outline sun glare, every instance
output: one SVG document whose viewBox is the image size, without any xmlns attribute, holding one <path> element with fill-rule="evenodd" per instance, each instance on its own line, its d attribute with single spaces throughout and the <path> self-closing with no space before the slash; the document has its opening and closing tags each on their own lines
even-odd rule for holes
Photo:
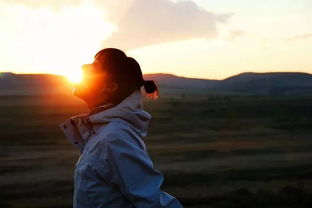
<svg viewBox="0 0 312 208">
<path fill-rule="evenodd" d="M 56 10 L 48 7 L 28 7 L 21 5 L 9 5 L 4 4 L 5 8 L 11 9 L 13 15 L 12 18 L 8 18 L 9 22 L 5 24 L 11 27 L 15 27 L 16 31 L 24 31 L 22 32 L 10 32 L 1 31 L 1 35 L 0 45 L 4 47 L 7 51 L 2 54 L 9 54 L 12 60 L 12 71 L 19 73 L 30 69 L 34 72 L 62 75 L 66 77 L 70 83 L 79 83 L 82 79 L 81 65 L 92 62 L 94 54 L 102 48 L 102 41 L 109 37 L 118 28 L 114 24 L 106 20 L 106 11 L 98 8 L 90 1 L 84 1 L 84 3 L 60 8 Z M 12 58 L 17 56 L 19 57 L 19 62 Z M 3 24 L 2 18 L 0 18 L 0 25 Z M 7 37 L 6 41 L 2 41 L 3 37 Z M 0 8 L 4 5 L 0 1 Z M 10 42 L 12 38 L 15 42 Z"/>
<path fill-rule="evenodd" d="M 65 74 L 65 76 L 69 82 L 74 83 L 72 84 L 77 84 L 81 82 L 83 78 L 82 73 L 78 71 L 76 72 L 72 71 L 74 72 L 70 74 Z"/>
</svg>

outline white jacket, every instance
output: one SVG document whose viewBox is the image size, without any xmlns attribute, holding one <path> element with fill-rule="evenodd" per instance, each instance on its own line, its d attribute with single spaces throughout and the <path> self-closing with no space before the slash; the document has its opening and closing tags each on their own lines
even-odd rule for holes
<svg viewBox="0 0 312 208">
<path fill-rule="evenodd" d="M 142 98 L 140 89 L 138 89 L 116 106 L 89 116 L 86 114 L 81 114 L 73 117 L 60 124 L 60 127 L 63 131 L 67 139 L 82 152 L 75 166 L 73 207 L 78 208 L 183 208 L 177 199 L 160 189 L 163 179 L 163 175 L 158 170 L 154 169 L 153 164 L 146 150 L 145 142 L 140 138 L 147 136 L 147 127 L 152 115 L 143 110 Z"/>
</svg>

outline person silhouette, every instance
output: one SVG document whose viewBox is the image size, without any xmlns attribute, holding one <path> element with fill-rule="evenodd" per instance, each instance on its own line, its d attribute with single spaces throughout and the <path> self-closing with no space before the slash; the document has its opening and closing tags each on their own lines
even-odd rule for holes
<svg viewBox="0 0 312 208">
<path fill-rule="evenodd" d="M 73 208 L 179 208 L 183 207 L 179 200 L 161 189 L 164 176 L 160 171 L 154 168 L 153 163 L 148 154 L 143 138 L 147 136 L 148 123 L 151 119 L 151 115 L 143 109 L 141 88 L 143 85 L 147 96 L 152 99 L 157 99 L 159 95 L 158 87 L 153 80 L 144 80 L 140 66 L 135 59 L 126 56 L 124 52 L 115 48 L 107 48 L 98 52 L 95 56 L 93 63 L 83 65 L 82 68 L 84 77 L 83 81 L 75 86 L 72 94 L 82 99 L 87 105 L 90 112 L 71 117 L 59 125 L 68 140 L 80 150 L 81 154 L 75 166 Z"/>
</svg>

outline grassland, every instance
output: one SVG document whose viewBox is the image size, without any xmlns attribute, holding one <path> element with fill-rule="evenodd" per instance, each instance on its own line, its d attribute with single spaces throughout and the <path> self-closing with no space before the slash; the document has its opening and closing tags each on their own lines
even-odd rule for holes
<svg viewBox="0 0 312 208">
<path fill-rule="evenodd" d="M 175 196 L 187 207 L 197 208 L 208 207 L 224 208 L 229 207 L 249 208 L 254 207 L 312 207 L 312 97 L 304 96 L 264 96 L 229 94 L 216 94 L 197 91 L 163 90 L 160 99 L 156 101 L 144 100 L 144 107 L 153 117 L 150 125 L 149 134 L 145 139 L 150 154 L 154 162 L 155 167 L 165 174 L 163 189 Z M 46 95 L 44 96 L 0 96 L 0 207 L 17 208 L 68 208 L 72 206 L 73 179 L 74 166 L 80 153 L 66 141 L 57 125 L 71 116 L 87 111 L 85 105 L 77 99 L 67 95 Z"/>
</svg>

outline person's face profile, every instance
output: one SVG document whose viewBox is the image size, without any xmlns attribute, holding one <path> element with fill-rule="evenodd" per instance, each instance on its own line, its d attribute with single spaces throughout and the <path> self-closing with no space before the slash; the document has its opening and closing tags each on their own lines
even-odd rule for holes
<svg viewBox="0 0 312 208">
<path fill-rule="evenodd" d="M 95 59 L 93 63 L 87 64 L 82 65 L 81 68 L 83 77 L 82 81 L 78 84 L 75 85 L 73 91 L 73 95 L 75 95 L 79 97 L 88 97 L 102 89 L 105 85 L 106 81 L 106 74 L 101 68 L 101 64 Z"/>
<path fill-rule="evenodd" d="M 118 89 L 118 85 L 114 82 L 110 81 L 108 77 L 108 75 L 103 68 L 101 62 L 99 62 L 96 58 L 93 63 L 89 64 L 85 64 L 81 66 L 83 77 L 82 81 L 77 85 L 76 84 L 74 88 L 72 94 L 78 97 L 85 99 L 92 100 L 98 98 L 99 96 L 103 97 L 109 97 Z"/>
<path fill-rule="evenodd" d="M 82 83 L 83 81 L 84 83 L 85 84 L 89 84 L 97 82 L 95 81 L 100 81 L 101 78 L 102 80 L 105 78 L 105 74 L 106 74 L 102 68 L 101 67 L 101 63 L 97 60 L 95 59 L 93 63 L 89 64 L 85 64 L 81 66 L 83 77 Z"/>
</svg>

